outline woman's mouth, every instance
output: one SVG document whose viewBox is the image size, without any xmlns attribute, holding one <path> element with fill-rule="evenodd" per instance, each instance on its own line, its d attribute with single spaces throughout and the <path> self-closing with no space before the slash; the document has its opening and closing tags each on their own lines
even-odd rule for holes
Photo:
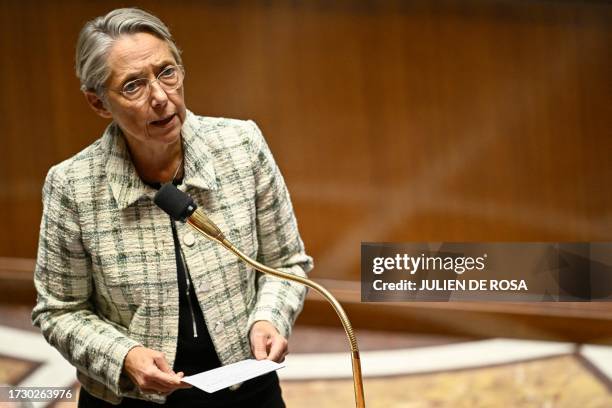
<svg viewBox="0 0 612 408">
<path fill-rule="evenodd" d="M 149 122 L 151 124 L 150 125 L 158 127 L 164 127 L 168 125 L 174 118 L 176 115 L 177 114 L 173 114 L 163 119 Z"/>
</svg>

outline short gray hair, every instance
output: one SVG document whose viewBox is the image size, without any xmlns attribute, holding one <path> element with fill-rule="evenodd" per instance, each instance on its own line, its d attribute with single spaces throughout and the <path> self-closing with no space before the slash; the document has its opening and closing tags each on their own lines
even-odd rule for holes
<svg viewBox="0 0 612 408">
<path fill-rule="evenodd" d="M 104 93 L 104 85 L 110 75 L 107 59 L 109 51 L 116 40 L 123 35 L 144 32 L 149 33 L 166 42 L 178 64 L 182 65 L 180 53 L 167 26 L 158 18 L 147 12 L 137 8 L 120 8 L 87 22 L 84 26 L 79 35 L 76 48 L 76 74 L 80 81 L 82 91 L 90 91 L 95 92 L 101 97 Z"/>
</svg>

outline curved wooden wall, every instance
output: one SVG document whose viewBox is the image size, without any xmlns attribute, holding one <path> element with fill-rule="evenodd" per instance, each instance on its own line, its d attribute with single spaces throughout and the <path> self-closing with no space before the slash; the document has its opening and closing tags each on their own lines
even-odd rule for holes
<svg viewBox="0 0 612 408">
<path fill-rule="evenodd" d="M 261 126 L 290 187 L 304 240 L 318 266 L 312 276 L 354 280 L 359 278 L 359 245 L 361 241 L 486 241 L 608 240 L 612 238 L 612 168 L 610 164 L 612 103 L 612 7 L 604 1 L 397 1 L 287 2 L 213 1 L 139 2 L 141 6 L 160 16 L 171 28 L 184 54 L 188 107 L 198 114 L 255 119 Z M 73 72 L 74 45 L 81 24 L 123 2 L 61 2 L 7 1 L 0 3 L 0 110 L 2 118 L 0 141 L 0 256 L 35 258 L 40 214 L 40 191 L 47 169 L 97 139 L 106 124 L 86 107 Z"/>
</svg>

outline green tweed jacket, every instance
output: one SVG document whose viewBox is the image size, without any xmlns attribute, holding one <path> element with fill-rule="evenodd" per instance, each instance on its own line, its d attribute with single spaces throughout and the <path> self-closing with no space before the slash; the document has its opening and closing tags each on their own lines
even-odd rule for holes
<svg viewBox="0 0 612 408">
<path fill-rule="evenodd" d="M 43 211 L 35 276 L 38 299 L 32 315 L 33 323 L 40 328 L 47 341 L 75 366 L 81 383 L 91 394 L 115 404 L 127 396 L 163 402 L 165 397 L 140 392 L 122 372 L 124 358 L 131 348 L 141 345 L 163 352 L 172 367 L 177 346 L 179 301 L 175 255 L 170 218 L 152 201 L 156 191 L 142 182 L 135 171 L 119 127 L 112 123 L 100 139 L 73 157 L 51 168 L 43 189 Z M 186 191 L 238 248 L 267 265 L 302 276 L 312 269 L 312 259 L 305 253 L 285 184 L 261 133 L 254 122 L 203 117 L 188 112 L 182 131 L 185 164 L 182 190 Z M 255 272 L 218 244 L 196 235 L 189 226 L 178 223 L 177 230 L 199 302 L 218 356 L 224 365 L 251 357 L 248 332 L 255 320 L 268 320 L 287 338 L 302 306 L 306 290 L 301 286 Z"/>
</svg>

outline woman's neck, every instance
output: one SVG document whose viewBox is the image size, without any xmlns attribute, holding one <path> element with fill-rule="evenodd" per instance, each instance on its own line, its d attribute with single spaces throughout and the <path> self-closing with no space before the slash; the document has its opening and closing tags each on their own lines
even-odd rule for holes
<svg viewBox="0 0 612 408">
<path fill-rule="evenodd" d="M 141 179 L 145 182 L 150 183 L 154 183 L 158 182 L 163 183 L 171 181 L 182 176 L 183 160 L 182 138 L 178 138 L 180 139 L 175 143 L 157 148 L 145 147 L 141 145 L 137 146 L 130 146 L 129 141 L 126 140 L 132 161 Z"/>
</svg>

